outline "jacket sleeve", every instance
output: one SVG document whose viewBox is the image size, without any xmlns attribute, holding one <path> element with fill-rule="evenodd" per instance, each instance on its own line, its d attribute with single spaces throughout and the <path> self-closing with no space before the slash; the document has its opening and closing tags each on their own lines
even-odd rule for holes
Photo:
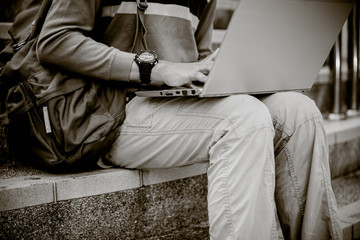
<svg viewBox="0 0 360 240">
<path fill-rule="evenodd" d="M 89 36 L 93 28 L 96 17 L 100 8 L 101 0 L 55 0 L 52 4 L 39 37 L 37 48 L 38 59 L 43 63 L 52 64 L 75 73 L 104 80 L 113 80 L 128 81 L 131 65 L 135 54 L 123 52 L 96 41 Z"/>
<path fill-rule="evenodd" d="M 212 41 L 213 25 L 216 7 L 216 0 L 210 0 L 206 6 L 202 14 L 201 15 L 198 27 L 195 33 L 195 36 L 198 50 L 199 54 L 199 59 L 201 59 L 205 57 L 211 53 L 213 51 L 212 46 Z"/>
</svg>

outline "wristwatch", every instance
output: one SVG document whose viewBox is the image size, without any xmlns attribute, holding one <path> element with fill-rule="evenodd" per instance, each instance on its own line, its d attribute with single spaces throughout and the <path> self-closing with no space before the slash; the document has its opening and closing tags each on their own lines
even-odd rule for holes
<svg viewBox="0 0 360 240">
<path fill-rule="evenodd" d="M 140 78 L 142 86 L 143 85 L 149 85 L 151 81 L 151 73 L 152 69 L 158 62 L 157 56 L 155 52 L 154 51 L 146 50 L 141 50 L 140 52 L 136 54 L 135 59 L 134 59 L 137 64 L 139 68 Z"/>
</svg>

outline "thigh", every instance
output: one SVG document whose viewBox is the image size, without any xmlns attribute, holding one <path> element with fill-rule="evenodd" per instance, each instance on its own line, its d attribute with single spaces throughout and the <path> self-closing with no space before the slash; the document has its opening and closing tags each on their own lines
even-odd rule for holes
<svg viewBox="0 0 360 240">
<path fill-rule="evenodd" d="M 235 96 L 220 98 L 208 98 L 204 99 L 194 98 L 134 98 L 127 106 L 126 112 L 127 116 L 121 128 L 120 135 L 112 147 L 108 155 L 108 161 L 118 166 L 129 168 L 164 168 L 187 165 L 195 163 L 209 160 L 209 150 L 214 143 L 218 140 L 234 118 L 238 119 L 243 117 L 244 129 L 238 131 L 247 131 L 250 125 L 256 125 L 256 122 L 247 117 L 254 107 L 264 104 L 252 97 L 244 95 Z M 263 119 L 259 117 L 259 125 Z"/>
</svg>

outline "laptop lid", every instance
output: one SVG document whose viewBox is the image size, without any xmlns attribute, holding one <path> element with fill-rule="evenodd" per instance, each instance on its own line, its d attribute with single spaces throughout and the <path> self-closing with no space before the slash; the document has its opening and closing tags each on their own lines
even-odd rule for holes
<svg viewBox="0 0 360 240">
<path fill-rule="evenodd" d="M 312 86 L 349 14 L 353 6 L 354 0 L 240 0 L 229 24 L 225 37 L 221 45 L 219 53 L 202 91 L 200 97 L 220 96 L 243 93 L 265 93 L 292 90 L 309 90 Z"/>
</svg>

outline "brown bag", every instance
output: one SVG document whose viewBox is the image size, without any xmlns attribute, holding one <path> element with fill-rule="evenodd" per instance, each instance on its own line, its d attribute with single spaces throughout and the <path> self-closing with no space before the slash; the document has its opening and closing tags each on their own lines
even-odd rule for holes
<svg viewBox="0 0 360 240">
<path fill-rule="evenodd" d="M 44 67 L 38 60 L 36 53 L 36 41 L 48 9 L 51 4 L 51 0 L 33 0 L 27 9 L 18 15 L 10 31 L 14 41 L 0 54 L 1 61 L 6 63 L 2 68 L 0 77 L 1 87 L 0 123 L 7 130 L 10 149 L 17 157 L 27 161 L 32 161 L 43 167 L 53 171 L 77 171 L 94 167 L 97 161 L 111 146 L 119 134 L 119 127 L 125 117 L 125 88 L 118 83 L 107 83 L 103 85 L 97 80 L 67 75 L 49 66 Z M 58 78 L 62 79 L 62 86 L 55 91 L 50 91 L 46 94 L 40 94 L 49 88 L 50 84 Z M 34 23 L 30 26 L 19 27 L 23 23 Z M 8 50 L 12 48 L 13 54 Z"/>
</svg>

